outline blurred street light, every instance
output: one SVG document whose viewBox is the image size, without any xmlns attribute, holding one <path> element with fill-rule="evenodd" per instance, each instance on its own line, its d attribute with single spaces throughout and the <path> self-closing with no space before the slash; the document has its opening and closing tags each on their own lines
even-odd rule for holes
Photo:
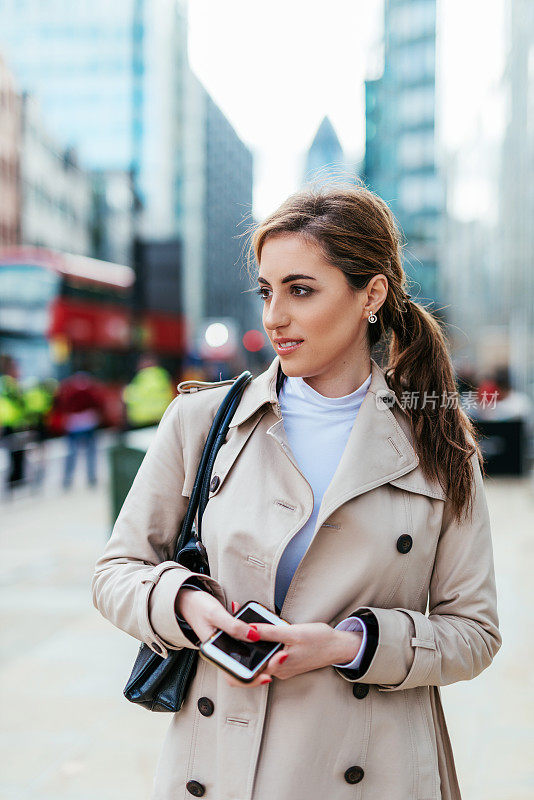
<svg viewBox="0 0 534 800">
<path fill-rule="evenodd" d="M 198 352 L 202 358 L 211 361 L 226 361 L 235 357 L 238 351 L 238 326 L 236 321 L 231 318 L 226 317 L 222 318 L 217 318 L 205 319 L 201 325 L 198 334 Z"/>
<path fill-rule="evenodd" d="M 245 349 L 250 352 L 259 352 L 265 345 L 265 336 L 260 330 L 252 329 L 246 332 L 243 337 L 242 342 Z"/>
</svg>

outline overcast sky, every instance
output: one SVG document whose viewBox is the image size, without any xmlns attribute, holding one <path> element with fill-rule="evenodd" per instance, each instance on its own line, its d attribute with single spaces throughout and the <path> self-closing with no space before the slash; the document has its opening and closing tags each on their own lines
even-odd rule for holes
<svg viewBox="0 0 534 800">
<path fill-rule="evenodd" d="M 254 154 L 255 163 L 254 212 L 257 217 L 268 213 L 299 185 L 303 157 L 324 115 L 328 113 L 349 159 L 362 157 L 364 141 L 364 108 L 363 81 L 380 40 L 382 3 L 345 0 L 315 4 L 305 0 L 272 0 L 268 3 L 249 0 L 190 0 L 189 25 L 189 46 L 191 66 Z"/>
<path fill-rule="evenodd" d="M 364 150 L 364 79 L 381 75 L 382 59 L 383 0 L 330 0 L 329 4 L 297 0 L 189 0 L 189 51 L 191 66 L 255 157 L 254 214 L 260 218 L 272 210 L 300 184 L 304 156 L 325 113 L 329 115 L 348 159 L 360 160 Z M 478 152 L 482 133 L 490 142 L 502 136 L 503 98 L 498 85 L 503 66 L 504 0 L 438 0 L 438 62 L 443 68 L 438 74 L 439 120 L 443 143 L 455 151 L 466 147 L 465 168 L 460 161 L 462 174 L 473 163 L 472 152 Z M 482 163 L 455 194 L 458 214 L 467 219 L 479 213 L 486 171 Z"/>
</svg>

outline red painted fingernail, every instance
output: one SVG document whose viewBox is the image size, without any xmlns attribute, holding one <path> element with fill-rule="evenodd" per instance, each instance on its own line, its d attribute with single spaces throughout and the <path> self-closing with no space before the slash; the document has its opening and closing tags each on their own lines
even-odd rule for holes
<svg viewBox="0 0 534 800">
<path fill-rule="evenodd" d="M 280 656 L 279 661 L 280 665 L 282 663 L 287 659 L 288 655 L 288 653 L 284 653 Z"/>
<path fill-rule="evenodd" d="M 232 602 L 232 613 L 235 613 L 236 609 L 236 604 L 233 600 Z"/>
<path fill-rule="evenodd" d="M 272 682 L 272 678 L 265 678 L 260 681 L 261 684 L 266 684 Z"/>
<path fill-rule="evenodd" d="M 247 633 L 247 638 L 252 641 L 259 641 L 260 639 L 260 634 L 256 631 L 258 630 L 249 629 Z"/>
</svg>

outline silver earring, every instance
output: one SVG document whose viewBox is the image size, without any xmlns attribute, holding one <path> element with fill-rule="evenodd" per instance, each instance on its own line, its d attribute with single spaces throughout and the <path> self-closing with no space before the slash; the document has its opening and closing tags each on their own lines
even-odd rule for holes
<svg viewBox="0 0 534 800">
<path fill-rule="evenodd" d="M 371 323 L 375 323 L 377 320 L 377 316 L 371 311 L 369 314 L 368 318 L 368 322 Z"/>
</svg>

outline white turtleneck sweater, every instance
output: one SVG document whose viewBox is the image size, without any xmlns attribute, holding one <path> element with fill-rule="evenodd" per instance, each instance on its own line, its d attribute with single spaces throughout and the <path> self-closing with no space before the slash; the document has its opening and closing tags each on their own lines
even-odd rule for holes
<svg viewBox="0 0 534 800">
<path fill-rule="evenodd" d="M 348 395 L 332 398 L 323 396 L 311 387 L 300 377 L 286 377 L 279 397 L 284 427 L 290 447 L 300 470 L 311 486 L 314 497 L 313 511 L 308 521 L 292 538 L 282 554 L 277 571 L 275 587 L 275 605 L 281 609 L 292 578 L 312 538 L 323 496 L 334 475 L 346 445 L 360 407 L 371 381 L 371 373 L 361 386 Z M 358 617 L 348 617 L 336 625 L 336 629 L 362 631 L 362 640 L 354 659 L 350 663 L 332 665 L 352 669 L 360 666 L 367 640 L 366 624 Z M 183 587 L 201 589 L 198 585 L 186 582 Z M 185 621 L 177 615 L 178 624 L 184 626 Z"/>
<path fill-rule="evenodd" d="M 286 377 L 279 396 L 283 422 L 290 448 L 301 471 L 313 490 L 314 500 L 313 512 L 303 528 L 294 535 L 283 552 L 277 571 L 275 590 L 275 603 L 280 610 L 293 575 L 312 538 L 323 496 L 334 475 L 346 445 L 360 407 L 371 381 L 371 374 L 362 385 L 350 394 L 339 397 L 325 397 L 315 390 L 301 377 Z M 340 622 L 335 628 L 345 630 L 362 630 L 363 638 L 354 660 L 347 664 L 335 665 L 353 669 L 360 665 L 367 639 L 367 633 L 364 622 L 358 617 L 350 617 Z"/>
</svg>

